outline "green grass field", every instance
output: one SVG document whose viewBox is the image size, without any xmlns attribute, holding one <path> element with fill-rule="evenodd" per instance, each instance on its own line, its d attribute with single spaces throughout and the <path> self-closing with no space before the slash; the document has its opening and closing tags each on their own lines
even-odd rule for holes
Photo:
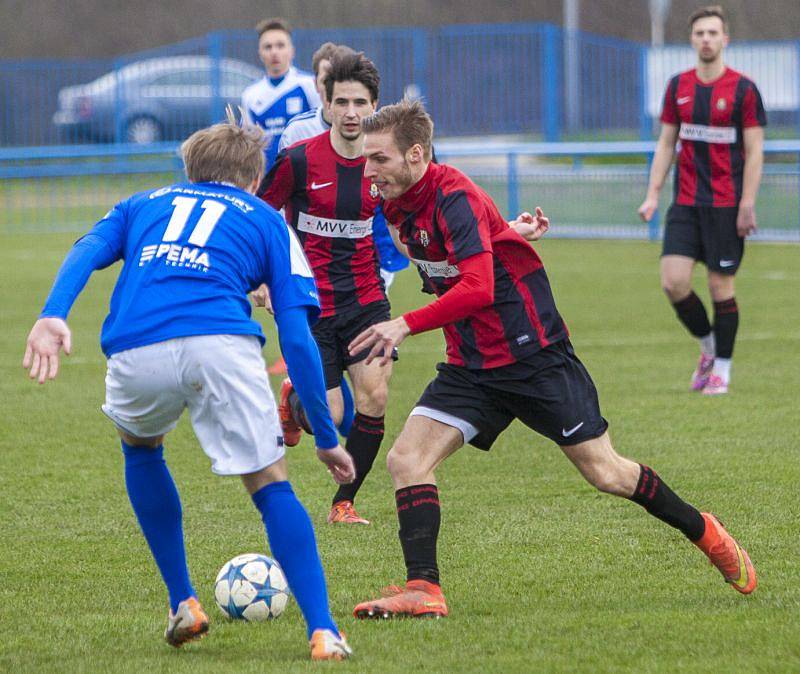
<svg viewBox="0 0 800 674">
<path fill-rule="evenodd" d="M 334 486 L 306 441 L 288 453 L 292 478 L 313 519 L 328 575 L 333 610 L 357 654 L 351 662 L 330 667 L 352 672 L 707 671 L 800 671 L 800 581 L 797 486 L 800 482 L 800 439 L 796 396 L 800 379 L 800 247 L 751 244 L 737 283 L 742 317 L 730 395 L 707 400 L 686 390 L 696 348 L 680 327 L 657 285 L 658 246 L 646 243 L 550 240 L 539 245 L 577 350 L 595 378 L 618 450 L 655 468 L 678 493 L 702 509 L 715 511 L 749 550 L 760 575 L 760 588 L 749 598 L 734 592 L 683 537 L 630 503 L 594 492 L 551 443 L 515 423 L 488 454 L 466 447 L 443 465 L 439 477 L 443 506 L 440 564 L 452 616 L 440 621 L 357 622 L 349 616 L 354 604 L 404 576 L 390 481 L 380 458 L 361 495 L 360 510 L 374 522 L 367 528 L 331 528 L 324 521 Z M 41 387 L 28 381 L 20 365 L 26 336 L 74 234 L 0 235 L 0 393 L 3 403 L 0 443 L 0 671 L 208 672 L 320 671 L 309 662 L 302 621 L 295 603 L 274 623 L 249 625 L 226 621 L 213 603 L 213 579 L 223 563 L 237 553 L 267 550 L 261 522 L 238 481 L 213 476 L 185 418 L 167 441 L 167 458 L 182 494 L 189 559 L 195 585 L 213 620 L 210 637 L 176 652 L 163 642 L 167 597 L 125 496 L 120 449 L 113 429 L 102 414 L 104 363 L 97 338 L 117 269 L 101 272 L 92 280 L 70 315 L 75 346 L 57 381 Z M 438 332 L 403 343 L 392 385 L 384 453 L 441 357 L 444 342 Z M 417 278 L 406 271 L 391 290 L 395 313 L 421 304 Z M 276 355 L 272 337 L 264 355 Z"/>
</svg>

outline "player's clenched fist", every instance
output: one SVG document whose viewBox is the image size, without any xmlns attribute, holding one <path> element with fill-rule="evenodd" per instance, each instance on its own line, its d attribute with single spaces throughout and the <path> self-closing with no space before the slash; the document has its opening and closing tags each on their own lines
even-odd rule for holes
<svg viewBox="0 0 800 674">
<path fill-rule="evenodd" d="M 658 207 L 658 199 L 653 197 L 647 197 L 638 210 L 638 214 L 642 221 L 647 222 L 651 221 Z"/>
<path fill-rule="evenodd" d="M 393 349 L 399 345 L 411 332 L 403 316 L 392 320 L 376 324 L 368 328 L 358 335 L 350 344 L 348 348 L 351 355 L 356 355 L 367 349 L 371 349 L 365 361 L 367 365 L 380 355 L 379 363 L 382 367 L 392 361 Z"/>
<path fill-rule="evenodd" d="M 71 351 L 71 332 L 65 321 L 59 318 L 49 317 L 37 320 L 28 336 L 25 354 L 23 360 L 23 367 L 30 370 L 29 375 L 31 379 L 37 379 L 40 384 L 45 383 L 46 379 L 56 379 L 59 367 L 59 353 L 62 348 L 68 356 Z"/>
</svg>

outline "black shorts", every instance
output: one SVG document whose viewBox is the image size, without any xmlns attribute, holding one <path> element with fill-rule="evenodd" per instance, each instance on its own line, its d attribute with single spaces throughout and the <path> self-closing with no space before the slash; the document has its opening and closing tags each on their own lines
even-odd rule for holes
<svg viewBox="0 0 800 674">
<path fill-rule="evenodd" d="M 312 332 L 321 354 L 326 385 L 328 390 L 340 387 L 342 374 L 348 366 L 365 359 L 369 352 L 368 348 L 353 356 L 349 355 L 348 344 L 363 331 L 375 324 L 390 320 L 390 303 L 386 300 L 380 300 L 331 317 L 321 318 L 312 328 Z M 397 349 L 393 354 L 393 359 L 397 360 Z"/>
<path fill-rule="evenodd" d="M 601 413 L 596 389 L 588 372 L 576 355 L 569 341 L 564 339 L 541 350 L 522 361 L 506 366 L 484 370 L 471 370 L 464 367 L 441 363 L 437 366 L 438 374 L 425 390 L 411 414 L 432 418 L 460 429 L 469 444 L 487 451 L 501 432 L 516 418 L 535 431 L 563 446 L 572 445 L 601 436 L 609 426 Z"/>
<path fill-rule="evenodd" d="M 662 255 L 681 255 L 703 262 L 709 270 L 724 274 L 734 275 L 738 269 L 744 253 L 744 238 L 738 235 L 736 226 L 738 207 L 726 207 L 686 206 L 674 204 L 668 210 L 665 226 Z"/>
</svg>

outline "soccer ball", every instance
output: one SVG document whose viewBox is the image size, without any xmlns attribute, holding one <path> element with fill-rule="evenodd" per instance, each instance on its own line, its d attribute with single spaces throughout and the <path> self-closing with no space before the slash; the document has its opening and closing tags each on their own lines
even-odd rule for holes
<svg viewBox="0 0 800 674">
<path fill-rule="evenodd" d="M 282 570 L 276 561 L 264 555 L 252 553 L 239 555 L 226 563 L 217 576 L 215 583 L 215 600 L 220 609 L 230 618 L 251 621 L 261 621 L 278 617 L 285 609 L 289 596 L 288 584 Z"/>
</svg>

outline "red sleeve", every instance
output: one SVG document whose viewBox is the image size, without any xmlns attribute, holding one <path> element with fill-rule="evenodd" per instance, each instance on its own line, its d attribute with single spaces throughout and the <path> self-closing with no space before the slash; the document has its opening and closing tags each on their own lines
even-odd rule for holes
<svg viewBox="0 0 800 674">
<path fill-rule="evenodd" d="M 662 110 L 660 121 L 664 123 L 676 125 L 680 124 L 680 120 L 677 111 L 675 99 L 678 84 L 679 76 L 674 76 L 669 82 L 664 95 Z"/>
<path fill-rule="evenodd" d="M 266 202 L 277 210 L 284 206 L 295 189 L 295 182 L 292 162 L 287 149 L 280 153 L 262 181 L 258 195 Z"/>
<path fill-rule="evenodd" d="M 757 126 L 766 126 L 766 116 L 762 100 L 759 92 L 755 85 L 751 83 L 744 95 L 742 102 L 742 127 L 747 128 Z"/>
<path fill-rule="evenodd" d="M 462 261 L 479 253 L 492 251 L 491 239 L 484 206 L 478 194 L 471 190 L 461 189 L 444 196 L 439 207 L 438 226 L 442 232 L 449 263 L 457 265 Z"/>
<path fill-rule="evenodd" d="M 460 262 L 456 265 L 460 273 L 460 280 L 442 296 L 430 304 L 417 310 L 407 313 L 403 316 L 412 334 L 416 334 L 442 327 L 463 319 L 494 302 L 494 282 L 493 255 L 489 252 L 481 252 Z"/>
</svg>

